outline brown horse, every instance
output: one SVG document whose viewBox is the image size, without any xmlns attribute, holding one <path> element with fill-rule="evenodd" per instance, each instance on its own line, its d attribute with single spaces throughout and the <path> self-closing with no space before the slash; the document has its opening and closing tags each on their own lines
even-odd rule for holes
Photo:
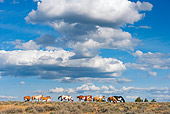
<svg viewBox="0 0 170 114">
<path fill-rule="evenodd" d="M 101 102 L 103 98 L 104 100 L 105 98 L 105 96 L 100 96 L 102 97 L 95 97 L 94 96 L 93 101 L 97 101 Z"/>
<path fill-rule="evenodd" d="M 42 101 L 45 100 L 47 101 L 45 102 L 49 101 L 47 100 L 52 98 L 50 96 L 44 97 L 43 95 L 41 99 Z"/>
<path fill-rule="evenodd" d="M 81 95 L 76 97 L 80 100 L 79 101 L 83 100 L 86 101 L 92 101 L 91 98 L 92 100 L 92 96 L 91 95 L 83 96 Z"/>
<path fill-rule="evenodd" d="M 26 96 L 25 95 L 24 100 L 29 101 L 30 101 L 31 97 L 30 96 Z"/>
<path fill-rule="evenodd" d="M 113 101 L 113 103 L 117 103 L 117 99 L 114 97 L 108 97 L 107 101 L 109 102 Z"/>
</svg>

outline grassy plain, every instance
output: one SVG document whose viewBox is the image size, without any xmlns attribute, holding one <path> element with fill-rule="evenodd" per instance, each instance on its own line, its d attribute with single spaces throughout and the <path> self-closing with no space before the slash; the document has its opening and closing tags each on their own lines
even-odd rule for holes
<svg viewBox="0 0 170 114">
<path fill-rule="evenodd" d="M 7 102 L 3 101 L 0 101 L 0 114 L 104 114 L 102 113 L 109 114 L 156 114 L 154 113 L 161 114 L 170 114 L 170 102 L 163 102 L 149 103 L 151 102 L 145 103 L 128 102 L 124 103 L 117 103 L 117 104 L 105 102 L 100 103 L 98 102 L 76 102 L 72 103 L 66 102 L 27 102 L 9 101 Z"/>
</svg>

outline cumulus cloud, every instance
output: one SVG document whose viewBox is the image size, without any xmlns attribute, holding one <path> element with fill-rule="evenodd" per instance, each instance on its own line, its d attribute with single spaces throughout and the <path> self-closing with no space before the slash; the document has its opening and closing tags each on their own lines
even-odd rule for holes
<svg viewBox="0 0 170 114">
<path fill-rule="evenodd" d="M 15 76 L 38 76 L 41 78 L 47 79 L 49 78 L 54 79 L 61 78 L 69 76 L 80 77 L 87 77 L 87 75 L 91 77 L 91 76 L 96 77 L 99 75 L 104 76 L 115 76 L 115 74 L 119 74 L 120 75 L 126 68 L 122 61 L 118 60 L 114 58 L 103 58 L 99 56 L 94 57 L 92 58 L 72 59 L 70 58 L 76 55 L 72 52 L 66 51 L 62 49 L 58 48 L 58 49 L 52 51 L 52 50 L 47 51 L 39 50 L 22 50 L 8 51 L 2 50 L 0 51 L 0 55 L 1 65 L 0 70 L 3 71 L 2 75 Z"/>
<path fill-rule="evenodd" d="M 75 53 L 76 53 L 76 57 L 91 57 L 95 56 L 99 53 L 98 50 L 102 48 L 106 49 L 110 49 L 133 50 L 135 45 L 137 45 L 139 40 L 132 38 L 130 33 L 122 31 L 119 27 L 128 23 L 132 24 L 138 21 L 143 18 L 145 14 L 139 11 L 151 11 L 152 7 L 153 7 L 151 3 L 145 2 L 142 3 L 140 2 L 135 3 L 127 0 L 123 0 L 119 1 L 115 0 L 92 0 L 94 1 L 86 0 L 69 0 L 71 1 L 66 0 L 62 1 L 56 0 L 36 0 L 37 4 L 37 9 L 31 11 L 25 19 L 29 23 L 36 24 L 38 23 L 48 25 L 52 27 L 63 36 L 58 39 L 61 44 L 59 45 L 65 46 L 69 48 L 73 48 Z"/>
<path fill-rule="evenodd" d="M 71 88 L 66 89 L 62 88 L 55 87 L 57 88 L 53 89 L 49 89 L 49 93 L 74 93 L 76 91 Z"/>
<path fill-rule="evenodd" d="M 136 69 L 148 71 L 149 75 L 155 76 L 158 74 L 155 72 L 150 71 L 153 69 L 169 69 L 170 67 L 170 54 L 168 53 L 169 54 L 157 53 L 151 53 L 153 52 L 143 53 L 142 51 L 138 50 L 134 53 L 133 52 L 133 56 L 137 58 L 137 59 L 136 63 L 128 63 L 124 64 L 127 66 L 125 67 L 130 67 L 134 69 Z"/>
<path fill-rule="evenodd" d="M 84 84 L 81 86 L 76 88 L 76 91 L 80 93 L 82 92 L 89 91 L 99 91 L 100 89 L 100 88 L 96 86 L 92 83 L 87 83 L 89 84 Z"/>
<path fill-rule="evenodd" d="M 37 42 L 35 42 L 32 40 L 31 40 L 27 42 L 25 42 L 25 43 L 20 40 L 15 40 L 17 41 L 8 42 L 11 43 L 15 46 L 15 49 L 19 49 L 28 50 L 35 50 L 40 49 L 40 46 L 35 43 Z"/>
<path fill-rule="evenodd" d="M 144 11 L 150 11 L 153 7 L 150 3 L 146 2 L 142 2 L 144 3 L 139 2 L 135 3 L 127 0 L 123 0 L 119 1 L 115 0 L 106 0 L 108 1 L 102 0 L 96 0 L 92 1 L 88 0 L 85 1 L 81 0 L 72 0 L 68 1 L 66 0 L 62 1 L 56 0 L 40 0 L 37 4 L 37 10 L 32 10 L 25 19 L 28 22 L 35 23 L 53 21 L 57 21 L 61 22 L 62 19 L 68 23 L 84 23 L 82 24 L 92 23 L 98 25 L 105 24 L 103 25 L 113 24 L 120 25 L 126 23 L 133 23 L 140 20 L 144 15 L 145 14 L 141 14 L 138 12 L 139 10 Z M 77 18 L 72 18 L 75 17 Z"/>
</svg>

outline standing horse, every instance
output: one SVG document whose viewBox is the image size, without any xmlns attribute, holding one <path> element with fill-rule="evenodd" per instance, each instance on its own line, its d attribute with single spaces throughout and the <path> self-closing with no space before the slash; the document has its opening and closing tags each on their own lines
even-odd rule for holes
<svg viewBox="0 0 170 114">
<path fill-rule="evenodd" d="M 113 103 L 117 103 L 117 99 L 114 97 L 108 97 L 107 101 L 109 102 L 113 101 Z"/>
<path fill-rule="evenodd" d="M 58 101 L 61 97 L 61 101 L 66 100 L 70 101 L 70 99 L 73 103 L 73 98 L 69 95 L 61 95 L 63 96 L 59 96 L 58 99 Z"/>
<path fill-rule="evenodd" d="M 43 95 L 35 95 L 33 96 L 32 97 L 33 102 L 35 99 L 38 100 L 39 103 L 40 99 L 42 99 Z"/>
<path fill-rule="evenodd" d="M 121 102 L 125 102 L 124 98 L 121 96 L 113 96 L 116 100 Z"/>
<path fill-rule="evenodd" d="M 79 101 L 83 100 L 86 101 L 92 101 L 92 99 L 93 99 L 91 95 L 83 96 L 81 95 L 76 97 L 80 100 Z"/>
<path fill-rule="evenodd" d="M 24 100 L 29 101 L 30 101 L 31 97 L 30 96 L 26 96 L 25 95 Z"/>
<path fill-rule="evenodd" d="M 46 100 L 47 103 L 48 99 L 51 99 L 51 97 L 49 96 L 45 97 L 40 98 L 43 100 L 41 101 Z"/>
<path fill-rule="evenodd" d="M 96 95 L 93 99 L 93 101 L 97 101 L 101 102 L 103 98 L 104 100 L 105 98 L 105 96 L 96 97 Z"/>
</svg>

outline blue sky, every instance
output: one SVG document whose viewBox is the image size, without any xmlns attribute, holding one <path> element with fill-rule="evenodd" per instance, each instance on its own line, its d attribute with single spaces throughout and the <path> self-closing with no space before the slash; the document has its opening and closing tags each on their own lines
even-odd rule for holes
<svg viewBox="0 0 170 114">
<path fill-rule="evenodd" d="M 104 96 L 122 95 L 128 101 L 134 101 L 136 97 L 140 96 L 142 98 L 155 99 L 158 101 L 170 101 L 170 56 L 169 23 L 170 17 L 168 14 L 170 10 L 169 5 L 169 0 L 160 1 L 150 0 L 119 0 L 93 0 L 93 3 L 89 0 L 62 0 L 0 0 L 0 85 L 0 100 L 23 100 L 23 96 L 42 94 L 52 96 L 52 100 L 56 101 L 58 96 L 64 94 L 72 95 L 75 100 L 77 95 L 85 95 L 90 94 L 94 96 L 106 95 Z"/>
</svg>

